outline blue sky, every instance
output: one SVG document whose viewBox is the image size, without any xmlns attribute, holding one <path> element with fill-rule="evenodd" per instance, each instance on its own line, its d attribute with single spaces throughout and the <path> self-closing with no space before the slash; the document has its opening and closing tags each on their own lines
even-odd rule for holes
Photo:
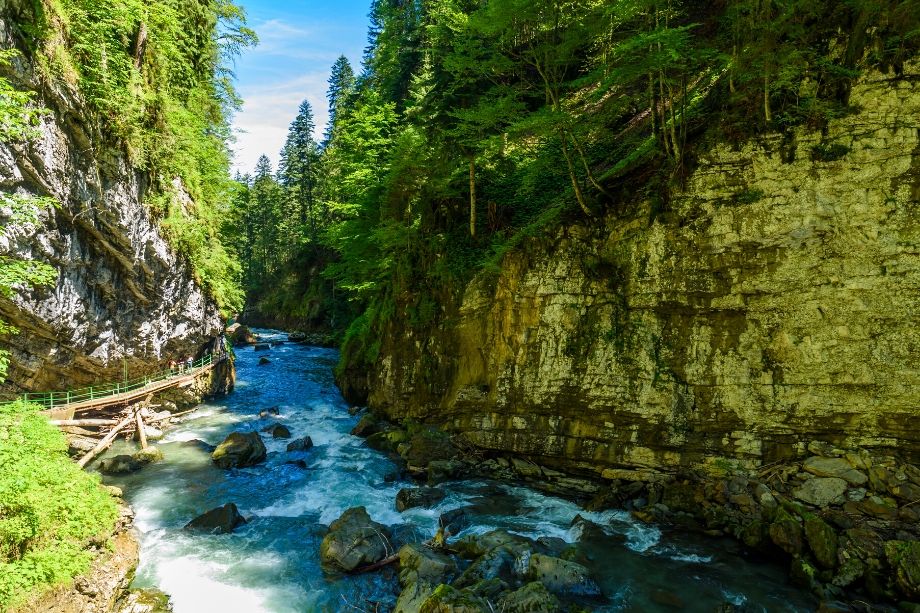
<svg viewBox="0 0 920 613">
<path fill-rule="evenodd" d="M 326 92 L 330 68 L 339 55 L 344 54 L 350 59 L 356 72 L 360 72 L 360 61 L 367 39 L 369 0 L 338 0 L 333 2 L 317 0 L 284 1 L 272 0 L 238 0 L 246 10 L 249 24 L 260 37 L 260 46 L 245 51 L 236 62 L 237 88 L 244 101 L 243 110 L 236 115 L 233 123 L 237 133 L 235 168 L 243 172 L 251 172 L 261 154 L 267 154 L 275 167 L 290 123 L 294 118 L 302 100 L 307 99 L 313 105 L 318 134 L 322 134 L 328 118 Z"/>
</svg>

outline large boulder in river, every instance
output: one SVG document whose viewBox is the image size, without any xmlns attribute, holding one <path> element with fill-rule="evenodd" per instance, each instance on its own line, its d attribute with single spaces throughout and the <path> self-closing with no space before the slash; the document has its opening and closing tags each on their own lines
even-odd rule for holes
<svg viewBox="0 0 920 613">
<path fill-rule="evenodd" d="M 253 466 L 265 460 L 266 456 L 266 449 L 259 434 L 254 432 L 233 432 L 212 452 L 212 459 L 219 468 L 235 468 Z"/>
<path fill-rule="evenodd" d="M 225 534 L 230 533 L 241 525 L 247 523 L 234 503 L 228 503 L 220 507 L 213 509 L 195 518 L 184 526 L 185 530 L 215 534 Z"/>
<path fill-rule="evenodd" d="M 436 505 L 446 497 L 446 492 L 438 488 L 428 487 L 421 487 L 417 488 L 403 488 L 397 493 L 396 500 L 396 511 L 403 512 L 408 509 L 417 507 L 430 508 Z"/>
<path fill-rule="evenodd" d="M 238 346 L 252 344 L 256 342 L 257 338 L 248 327 L 240 324 L 235 324 L 226 329 L 231 342 L 234 346 Z"/>
<path fill-rule="evenodd" d="M 388 528 L 372 520 L 364 507 L 355 507 L 344 512 L 341 517 L 332 523 L 328 532 L 321 544 L 320 554 L 323 563 L 346 572 L 350 572 L 362 567 L 381 561 L 393 552 Z"/>
</svg>

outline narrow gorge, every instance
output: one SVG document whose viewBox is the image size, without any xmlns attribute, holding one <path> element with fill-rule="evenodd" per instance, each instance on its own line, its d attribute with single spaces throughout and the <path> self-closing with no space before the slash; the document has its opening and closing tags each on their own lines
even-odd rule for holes
<svg viewBox="0 0 920 613">
<path fill-rule="evenodd" d="M 917 0 L 771 1 L 348 0 L 336 6 L 245 0 L 5 0 L 0 13 L 0 612 L 150 613 L 211 611 L 451 613 L 633 611 L 920 612 L 920 5 Z"/>
</svg>

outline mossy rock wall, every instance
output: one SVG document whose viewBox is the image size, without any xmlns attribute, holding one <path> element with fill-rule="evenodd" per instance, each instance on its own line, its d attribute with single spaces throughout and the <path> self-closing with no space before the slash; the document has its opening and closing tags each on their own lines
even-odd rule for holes
<svg viewBox="0 0 920 613">
<path fill-rule="evenodd" d="M 920 431 L 915 426 L 920 407 L 920 81 L 914 77 L 876 76 L 864 79 L 852 92 L 855 115 L 833 121 L 825 131 L 770 136 L 735 147 L 717 144 L 701 157 L 683 192 L 676 194 L 666 211 L 653 212 L 650 201 L 622 202 L 622 213 L 558 229 L 553 237 L 533 240 L 505 258 L 498 277 L 482 275 L 467 286 L 459 305 L 447 305 L 439 322 L 419 332 L 394 316 L 367 384 L 371 409 L 395 419 L 410 418 L 442 426 L 485 450 L 531 457 L 546 465 L 609 478 L 623 477 L 623 469 L 672 469 L 722 457 L 753 465 L 803 454 L 808 441 L 819 439 L 849 448 L 863 447 L 893 451 L 915 461 L 920 455 Z M 838 156 L 816 155 L 832 147 Z"/>
</svg>

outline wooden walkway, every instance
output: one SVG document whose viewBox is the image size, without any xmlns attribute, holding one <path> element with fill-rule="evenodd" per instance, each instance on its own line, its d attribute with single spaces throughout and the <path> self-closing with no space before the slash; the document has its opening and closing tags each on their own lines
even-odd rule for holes
<svg viewBox="0 0 920 613">
<path fill-rule="evenodd" d="M 168 379 L 151 383 L 143 387 L 133 390 L 103 398 L 75 402 L 41 412 L 53 419 L 72 419 L 76 413 L 86 411 L 120 405 L 127 405 L 140 400 L 151 394 L 155 394 L 169 389 L 186 387 L 192 385 L 197 377 L 213 369 L 220 361 L 187 371 L 172 379 Z"/>
<path fill-rule="evenodd" d="M 41 413 L 54 420 L 71 420 L 76 413 L 116 406 L 125 406 L 139 401 L 150 395 L 170 389 L 191 386 L 198 377 L 210 371 L 230 357 L 226 351 L 219 351 L 205 356 L 187 368 L 170 370 L 127 382 L 121 382 L 72 391 L 61 392 L 29 393 L 22 396 L 23 401 L 38 405 L 44 409 Z"/>
</svg>

